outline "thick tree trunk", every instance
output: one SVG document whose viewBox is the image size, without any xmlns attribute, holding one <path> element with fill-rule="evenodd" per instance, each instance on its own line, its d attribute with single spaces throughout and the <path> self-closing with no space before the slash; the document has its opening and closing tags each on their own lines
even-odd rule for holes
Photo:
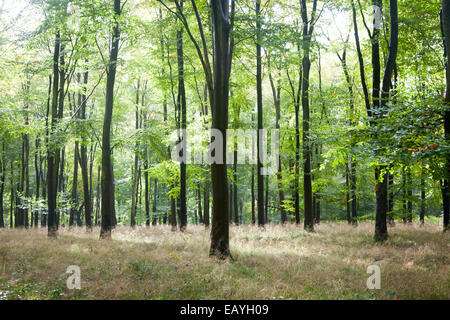
<svg viewBox="0 0 450 320">
<path fill-rule="evenodd" d="M 389 0 L 390 6 L 389 5 L 390 14 L 390 38 L 388 56 L 383 80 L 381 102 L 381 110 L 376 117 L 380 117 L 380 112 L 385 109 L 389 100 L 389 94 L 391 90 L 391 82 L 396 62 L 398 47 L 398 9 L 397 0 Z M 387 203 L 388 192 L 387 191 L 388 187 L 387 174 L 382 172 L 386 172 L 387 170 L 386 166 L 381 166 L 377 168 L 376 178 L 377 180 L 376 193 L 377 204 L 376 217 L 375 234 L 374 236 L 377 241 L 382 241 L 387 240 L 388 236 L 387 225 L 386 223 L 388 206 Z M 373 53 L 379 55 L 378 47 Z M 376 68 L 374 64 L 374 77 Z M 374 99 L 374 104 L 376 105 L 376 99 Z"/>
<path fill-rule="evenodd" d="M 100 238 L 110 238 L 112 228 L 116 225 L 114 195 L 114 178 L 111 154 L 111 128 L 114 100 L 114 87 L 116 72 L 119 47 L 120 33 L 119 24 L 117 19 L 121 12 L 120 0 L 114 0 L 114 12 L 117 17 L 114 20 L 112 42 L 108 69 L 106 89 L 106 98 L 102 142 L 102 171 L 101 190 L 102 194 L 101 199 L 101 229 Z"/>
<path fill-rule="evenodd" d="M 450 229 L 450 156 L 450 152 L 446 157 L 446 168 L 444 171 L 444 181 L 442 193 L 443 199 L 443 222 L 444 232 Z M 446 68 L 446 90 L 444 99 L 444 103 L 446 107 L 444 114 L 444 125 L 445 137 L 447 144 L 450 140 L 450 60 L 447 55 Z M 450 0 L 442 0 L 442 28 L 445 41 L 445 48 L 446 53 L 450 52 Z"/>
<path fill-rule="evenodd" d="M 223 137 L 223 151 L 224 156 L 221 164 L 213 163 L 211 166 L 211 175 L 213 199 L 213 208 L 210 255 L 220 258 L 223 258 L 231 256 L 229 248 L 228 197 L 227 165 L 226 164 L 226 132 L 228 125 L 229 80 L 231 70 L 232 44 L 230 44 L 230 34 L 234 12 L 234 1 L 232 1 L 232 16 L 230 21 L 229 16 L 229 0 L 212 0 L 211 5 L 213 32 L 213 49 L 214 57 L 213 70 L 214 80 L 212 98 L 210 103 L 212 110 L 212 128 L 220 131 Z"/>
</svg>

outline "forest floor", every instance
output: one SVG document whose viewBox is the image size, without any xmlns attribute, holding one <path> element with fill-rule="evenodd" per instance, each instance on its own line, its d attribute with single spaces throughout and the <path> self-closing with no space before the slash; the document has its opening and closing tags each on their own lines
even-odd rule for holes
<svg viewBox="0 0 450 320">
<path fill-rule="evenodd" d="M 360 299 L 450 299 L 450 232 L 444 234 L 437 223 L 425 226 L 397 224 L 389 229 L 390 237 L 386 243 L 378 244 L 373 241 L 373 224 L 363 223 L 356 228 L 343 223 L 322 223 L 316 227 L 316 232 L 308 233 L 295 225 L 279 226 L 267 226 L 264 231 L 252 226 L 232 227 L 230 245 L 234 260 L 223 262 L 208 258 L 209 242 L 209 232 L 202 227 L 189 225 L 186 233 L 172 232 L 167 226 L 129 228 L 120 226 L 113 233 L 113 241 L 98 240 L 99 229 L 89 234 L 83 229 L 59 229 L 59 240 L 47 240 L 46 230 L 0 230 L 0 299 Z M 68 290 L 66 283 L 70 274 L 65 274 L 68 265 L 78 265 L 81 271 L 81 290 Z M 378 265 L 381 270 L 381 290 L 368 290 L 366 283 L 369 276 L 366 269 L 371 265 Z"/>
</svg>

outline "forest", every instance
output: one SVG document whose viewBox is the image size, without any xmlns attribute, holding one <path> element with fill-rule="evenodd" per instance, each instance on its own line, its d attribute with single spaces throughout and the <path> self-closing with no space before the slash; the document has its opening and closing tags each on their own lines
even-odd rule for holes
<svg viewBox="0 0 450 320">
<path fill-rule="evenodd" d="M 0 0 L 0 293 L 1 299 L 449 299 L 450 121 L 450 0 Z M 81 287 L 74 291 L 66 286 L 66 267 L 74 265 L 81 269 Z M 367 267 L 375 265 L 381 270 L 381 288 L 369 288 Z"/>
</svg>

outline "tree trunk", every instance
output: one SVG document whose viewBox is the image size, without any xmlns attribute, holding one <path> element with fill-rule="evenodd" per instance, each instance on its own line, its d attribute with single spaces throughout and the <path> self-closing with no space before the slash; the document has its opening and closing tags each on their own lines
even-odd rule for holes
<svg viewBox="0 0 450 320">
<path fill-rule="evenodd" d="M 398 11 L 397 0 L 389 0 L 390 6 L 389 5 L 390 14 L 390 38 L 388 56 L 385 68 L 385 71 L 383 79 L 381 103 L 381 110 L 385 109 L 389 100 L 389 95 L 391 87 L 391 82 L 396 62 L 398 47 Z M 388 181 L 386 172 L 387 170 L 386 166 L 381 166 L 377 168 L 376 179 L 377 183 L 376 190 L 377 208 L 376 212 L 375 239 L 378 241 L 382 241 L 387 240 L 388 236 L 387 226 L 386 222 L 388 206 L 387 205 L 387 193 Z M 375 50 L 374 55 L 379 54 L 379 50 Z M 374 64 L 374 74 L 376 68 Z M 378 117 L 381 115 L 378 112 Z"/>
<path fill-rule="evenodd" d="M 85 218 L 86 228 L 88 232 L 92 231 L 92 212 L 91 189 L 89 179 L 88 164 L 87 147 L 85 143 L 82 143 L 80 150 L 80 163 L 82 175 L 84 202 Z M 88 71 L 83 72 L 83 86 L 82 93 L 80 96 L 81 101 L 80 118 L 85 121 L 86 118 L 86 110 L 87 98 L 86 94 L 88 79 Z M 92 176 L 92 170 L 91 173 Z"/>
<path fill-rule="evenodd" d="M 185 231 L 187 224 L 186 192 L 186 161 L 188 160 L 186 157 L 186 140 L 187 138 L 185 134 L 186 126 L 186 99 L 184 79 L 184 67 L 183 36 L 182 38 L 183 29 L 177 30 L 177 49 L 178 71 L 178 105 L 180 109 L 181 113 L 181 133 L 183 148 L 183 159 L 180 164 L 180 231 Z M 181 11 L 183 6 L 183 0 L 181 0 Z"/>
<path fill-rule="evenodd" d="M 261 46 L 262 39 L 261 28 L 261 0 L 256 0 L 255 12 L 256 16 L 256 53 L 257 73 L 256 77 L 257 87 L 257 158 L 257 211 L 258 225 L 263 227 L 265 223 L 264 216 L 264 177 L 262 174 L 262 170 L 263 166 L 261 156 L 263 144 L 266 141 L 263 141 L 261 136 L 263 127 L 263 117 L 262 94 L 262 69 Z"/>
<path fill-rule="evenodd" d="M 114 0 L 114 12 L 116 16 L 114 20 L 112 42 L 108 69 L 106 89 L 106 98 L 102 142 L 102 171 L 101 190 L 102 194 L 101 199 L 101 229 L 100 238 L 111 238 L 111 229 L 115 226 L 116 220 L 115 216 L 114 185 L 114 178 L 111 154 L 111 128 L 114 100 L 114 87 L 119 47 L 120 33 L 119 24 L 117 20 L 121 13 L 120 0 Z"/>
<path fill-rule="evenodd" d="M 71 197 L 72 205 L 70 210 L 69 223 L 69 227 L 73 227 L 74 225 L 75 218 L 76 212 L 78 208 L 78 196 L 77 192 L 78 172 L 78 165 L 79 161 L 78 157 L 79 149 L 79 145 L 78 141 L 75 142 L 74 155 L 74 166 L 73 177 L 72 188 Z"/>
<path fill-rule="evenodd" d="M 132 181 L 131 204 L 130 227 L 134 228 L 136 224 L 136 212 L 137 206 L 136 204 L 137 200 L 138 178 L 139 154 L 138 155 L 139 149 L 139 144 L 140 143 L 136 142 L 135 147 L 134 162 L 134 166 L 132 169 Z M 135 129 L 138 130 L 139 128 L 139 103 L 140 91 L 139 93 L 140 87 L 140 80 L 138 80 L 136 91 L 135 122 Z"/>
<path fill-rule="evenodd" d="M 157 204 L 158 186 L 158 180 L 156 179 L 154 179 L 154 186 L 153 203 L 152 209 L 153 213 L 153 217 L 152 224 L 154 227 L 157 223 L 157 219 L 156 215 L 157 209 Z M 175 225 L 176 227 L 176 222 Z"/>
<path fill-rule="evenodd" d="M 420 224 L 423 225 L 424 225 L 425 210 L 426 205 L 425 201 L 426 201 L 425 179 L 425 170 L 424 166 L 422 166 L 421 179 L 421 197 L 420 216 Z"/>
<path fill-rule="evenodd" d="M 444 171 L 444 180 L 442 192 L 443 200 L 443 222 L 444 232 L 450 229 L 449 221 L 450 223 L 450 152 L 446 157 L 446 168 Z M 446 58 L 446 89 L 444 101 L 446 108 L 444 115 L 444 125 L 445 137 L 447 144 L 450 139 L 450 68 L 450 59 Z M 442 26 L 445 43 L 446 53 L 450 52 L 450 0 L 442 0 Z"/>
<path fill-rule="evenodd" d="M 303 129 L 303 158 L 304 180 L 304 229 L 308 231 L 314 231 L 314 222 L 312 208 L 312 191 L 311 168 L 311 160 L 312 154 L 311 152 L 310 131 L 309 85 L 310 71 L 311 66 L 310 57 L 311 40 L 314 28 L 315 13 L 317 6 L 317 0 L 314 0 L 311 22 L 308 22 L 306 0 L 302 0 L 301 5 L 302 3 L 301 11 L 303 23 L 303 37 L 302 88 Z"/>
<path fill-rule="evenodd" d="M 203 217 L 205 226 L 207 228 L 209 228 L 210 218 L 209 209 L 210 211 L 210 181 L 207 179 L 206 183 L 205 181 L 204 200 L 204 204 L 203 209 L 204 207 L 204 213 Z"/>
<path fill-rule="evenodd" d="M 254 168 L 252 165 L 251 182 L 251 212 L 252 224 L 253 226 L 256 222 L 255 211 L 255 200 L 254 183 Z"/>
<path fill-rule="evenodd" d="M 58 30 L 56 35 L 54 52 L 53 63 L 53 87 L 51 109 L 50 135 L 47 148 L 47 190 L 48 200 L 47 198 L 48 208 L 47 220 L 48 230 L 48 238 L 57 238 L 56 204 L 58 180 L 59 157 L 60 155 L 57 147 L 53 144 L 55 140 L 53 136 L 55 133 L 56 127 L 58 120 L 58 100 L 59 78 L 59 65 L 60 43 L 60 34 Z"/>
<path fill-rule="evenodd" d="M 394 175 L 393 175 L 391 170 L 389 170 L 388 175 L 389 179 L 388 177 L 388 208 L 389 220 L 389 224 L 392 226 L 394 226 L 395 222 L 394 221 L 394 216 L 393 212 L 394 208 Z"/>
<path fill-rule="evenodd" d="M 5 185 L 6 169 L 5 148 L 5 143 L 6 142 L 2 141 L 2 151 L 0 161 L 0 168 L 1 172 L 0 179 L 0 228 L 4 228 L 5 227 L 4 222 L 4 207 L 3 209 L 4 203 L 4 193 Z"/>
<path fill-rule="evenodd" d="M 223 258 L 231 256 L 229 249 L 228 196 L 227 166 L 226 163 L 226 132 L 228 125 L 229 80 L 231 69 L 232 52 L 233 46 L 229 41 L 234 17 L 235 2 L 231 0 L 231 19 L 229 19 L 229 0 L 212 0 L 211 5 L 213 32 L 213 49 L 214 57 L 213 70 L 214 80 L 212 98 L 210 103 L 212 111 L 212 128 L 220 131 L 223 137 L 223 151 L 224 156 L 221 164 L 215 163 L 211 164 L 211 175 L 213 199 L 213 208 L 210 255 L 220 258 Z"/>
<path fill-rule="evenodd" d="M 412 185 L 411 168 L 408 168 L 407 173 L 407 188 L 408 198 L 407 205 L 408 215 L 407 217 L 408 223 L 412 223 L 413 219 L 412 204 L 412 194 L 413 196 L 412 189 Z"/>
</svg>

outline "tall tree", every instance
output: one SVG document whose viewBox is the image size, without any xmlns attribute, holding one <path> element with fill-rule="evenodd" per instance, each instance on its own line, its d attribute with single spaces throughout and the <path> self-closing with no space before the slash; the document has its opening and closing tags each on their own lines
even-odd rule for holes
<svg viewBox="0 0 450 320">
<path fill-rule="evenodd" d="M 102 140 L 102 163 L 101 186 L 101 227 L 100 238 L 110 238 L 112 229 L 115 224 L 114 177 L 111 154 L 112 153 L 111 144 L 111 129 L 114 99 L 114 86 L 115 82 L 118 56 L 120 36 L 120 28 L 118 20 L 121 14 L 122 9 L 120 4 L 120 0 L 114 0 L 113 35 L 112 34 L 109 62 L 107 68 L 106 98 Z"/>
<path fill-rule="evenodd" d="M 47 190 L 48 197 L 47 201 L 48 205 L 48 219 L 47 223 L 48 227 L 48 237 L 53 238 L 57 238 L 57 228 L 56 203 L 57 193 L 58 177 L 59 159 L 60 155 L 59 151 L 54 143 L 55 138 L 54 137 L 58 120 L 58 100 L 59 78 L 59 67 L 60 45 L 61 38 L 59 30 L 58 32 L 57 30 L 55 40 L 53 62 L 53 79 L 51 105 L 50 138 L 48 139 L 47 154 Z"/>
<path fill-rule="evenodd" d="M 183 153 L 182 158 L 184 159 L 180 164 L 180 230 L 185 231 L 187 224 L 186 192 L 186 163 L 187 159 L 186 148 L 186 116 L 186 100 L 184 72 L 184 63 L 183 40 L 183 28 L 180 28 L 177 32 L 177 49 L 178 71 L 178 108 L 181 112 L 181 131 L 180 138 L 182 139 L 183 149 Z M 182 14 L 183 11 L 183 0 L 180 0 L 179 10 Z"/>
<path fill-rule="evenodd" d="M 262 139 L 263 120 L 262 85 L 262 64 L 261 49 L 262 35 L 261 24 L 262 20 L 261 13 L 261 0 L 256 0 L 255 8 L 256 22 L 256 59 L 257 71 L 256 75 L 257 89 L 257 156 L 257 211 L 258 225 L 263 227 L 265 223 L 264 216 L 264 177 L 262 173 L 263 166 L 261 157 L 263 140 Z"/>
<path fill-rule="evenodd" d="M 388 54 L 387 60 L 385 66 L 385 70 L 382 84 L 381 103 L 376 112 L 376 117 L 378 121 L 385 116 L 385 110 L 389 101 L 392 84 L 392 78 L 396 62 L 398 49 L 399 26 L 398 21 L 398 5 L 397 0 L 389 0 L 390 24 L 390 34 Z M 388 186 L 387 167 L 383 165 L 377 167 L 375 177 L 377 182 L 376 189 L 376 205 L 375 240 L 380 241 L 387 240 L 388 236 L 387 223 L 386 223 L 388 207 Z M 374 53 L 375 57 L 379 51 L 375 43 L 376 48 Z M 378 95 L 374 100 L 374 105 L 377 109 L 376 99 L 377 101 Z"/>
<path fill-rule="evenodd" d="M 444 125 L 445 137 L 447 144 L 450 140 L 450 61 L 448 54 L 450 51 L 450 1 L 446 0 L 442 0 L 442 26 L 445 43 L 445 51 L 447 55 L 446 64 L 446 88 L 444 100 L 444 104 L 446 107 L 444 114 Z M 444 173 L 444 181 L 442 190 L 443 202 L 443 221 L 444 231 L 450 230 L 450 159 L 450 154 L 447 154 L 445 161 L 446 161 Z"/>
<path fill-rule="evenodd" d="M 301 15 L 303 23 L 303 39 L 302 84 L 302 98 L 303 120 L 303 158 L 304 180 L 304 216 L 305 214 L 304 226 L 305 230 L 312 231 L 314 230 L 314 220 L 312 202 L 312 190 L 311 167 L 311 157 L 312 159 L 310 132 L 310 117 L 309 94 L 309 89 L 310 71 L 311 65 L 310 56 L 312 37 L 316 21 L 317 0 L 314 0 L 310 19 L 308 18 L 306 0 L 301 0 Z"/>
</svg>

